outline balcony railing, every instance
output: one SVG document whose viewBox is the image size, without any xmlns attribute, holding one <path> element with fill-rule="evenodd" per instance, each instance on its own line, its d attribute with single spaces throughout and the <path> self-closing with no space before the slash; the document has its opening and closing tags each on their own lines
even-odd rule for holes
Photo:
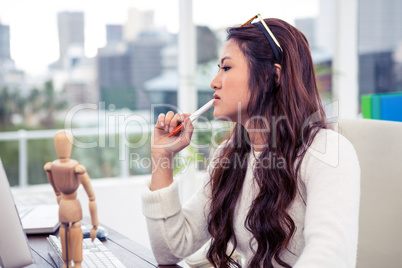
<svg viewBox="0 0 402 268">
<path fill-rule="evenodd" d="M 151 133 L 155 125 L 142 123 L 138 124 L 124 125 L 124 127 L 88 128 L 73 128 L 68 130 L 72 132 L 74 139 L 74 146 L 82 148 L 91 148 L 98 147 L 100 148 L 113 147 L 118 149 L 119 167 L 119 171 L 114 173 L 111 177 L 116 176 L 123 178 L 130 178 L 130 154 L 135 150 L 144 146 L 149 146 Z M 14 141 L 18 141 L 18 187 L 24 187 L 28 186 L 28 142 L 35 140 L 52 140 L 58 129 L 28 131 L 23 129 L 13 132 L 0 132 L 0 142 Z M 207 150 L 211 145 L 216 146 L 217 138 L 230 130 L 232 124 L 214 120 L 209 121 L 204 119 L 204 123 L 200 120 L 194 123 L 195 129 L 190 147 L 193 147 L 198 152 Z M 203 132 L 207 132 L 211 135 L 207 141 L 202 142 L 196 137 Z M 85 139 L 85 137 L 98 137 L 97 141 L 87 142 L 86 143 L 79 140 L 80 137 Z M 142 170 L 139 174 L 147 173 L 150 169 L 148 164 L 146 170 Z M 127 138 L 135 135 L 136 142 L 131 141 Z M 140 157 L 145 157 L 147 156 L 135 153 L 136 160 Z M 115 137 L 118 137 L 118 143 L 114 145 Z M 133 168 L 132 172 L 137 172 Z M 145 164 L 150 161 L 144 161 Z M 145 154 L 149 154 L 148 150 Z"/>
<path fill-rule="evenodd" d="M 150 128 L 145 129 L 141 126 L 133 126 L 130 127 L 113 130 L 113 133 L 107 133 L 108 129 L 102 128 L 79 128 L 70 130 L 73 134 L 74 138 L 107 135 L 119 135 L 119 153 L 120 177 L 130 177 L 129 154 L 129 150 L 130 145 L 127 141 L 127 135 L 131 135 L 136 134 L 149 136 L 150 132 Z M 53 139 L 55 134 L 58 130 L 53 129 L 51 130 L 41 130 L 29 131 L 21 129 L 21 130 L 13 132 L 6 132 L 0 133 L 0 141 L 18 141 L 18 155 L 19 162 L 18 167 L 19 173 L 18 180 L 18 184 L 20 187 L 24 187 L 28 186 L 28 147 L 27 145 L 28 141 L 34 140 Z M 91 144 L 87 143 L 86 146 L 97 146 L 100 144 Z"/>
</svg>

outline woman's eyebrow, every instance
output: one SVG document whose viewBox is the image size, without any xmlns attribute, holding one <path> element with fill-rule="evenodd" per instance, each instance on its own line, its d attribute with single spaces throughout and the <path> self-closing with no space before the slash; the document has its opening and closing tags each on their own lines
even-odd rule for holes
<svg viewBox="0 0 402 268">
<path fill-rule="evenodd" d="M 226 56 L 222 58 L 221 61 L 222 66 L 223 64 L 226 59 L 231 59 L 231 57 L 230 56 Z"/>
</svg>

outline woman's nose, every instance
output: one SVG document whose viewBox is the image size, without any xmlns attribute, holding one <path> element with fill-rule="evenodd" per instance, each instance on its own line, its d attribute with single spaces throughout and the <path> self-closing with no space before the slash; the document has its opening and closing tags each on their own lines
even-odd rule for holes
<svg viewBox="0 0 402 268">
<path fill-rule="evenodd" d="M 211 82 L 210 87 L 215 90 L 217 90 L 221 88 L 221 80 L 219 76 L 221 75 L 217 74 L 213 80 Z"/>
</svg>

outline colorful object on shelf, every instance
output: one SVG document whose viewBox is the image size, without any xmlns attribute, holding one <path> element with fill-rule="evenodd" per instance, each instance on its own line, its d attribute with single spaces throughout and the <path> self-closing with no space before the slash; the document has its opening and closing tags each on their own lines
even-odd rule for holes
<svg viewBox="0 0 402 268">
<path fill-rule="evenodd" d="M 361 105 L 363 118 L 372 119 L 393 121 L 397 121 L 402 122 L 402 92 L 394 92 L 390 93 L 366 94 L 361 96 Z"/>
<path fill-rule="evenodd" d="M 366 95 L 362 95 L 361 100 L 361 109 L 363 118 L 372 118 L 372 106 L 373 108 L 372 101 L 372 94 L 364 94 Z"/>
</svg>

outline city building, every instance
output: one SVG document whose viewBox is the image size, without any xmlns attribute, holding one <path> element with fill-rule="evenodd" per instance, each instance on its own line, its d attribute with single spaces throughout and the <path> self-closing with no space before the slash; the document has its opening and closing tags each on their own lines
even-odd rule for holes
<svg viewBox="0 0 402 268">
<path fill-rule="evenodd" d="M 361 94 L 370 93 L 378 93 L 402 90 L 402 86 L 401 82 L 402 74 L 397 72 L 401 65 L 402 61 L 398 61 L 396 55 L 402 43 L 402 18 L 401 14 L 402 6 L 402 1 L 394 0 L 359 0 L 359 13 L 358 17 L 359 39 L 358 47 L 359 51 L 359 82 Z"/>
<path fill-rule="evenodd" d="M 135 89 L 131 82 L 131 61 L 130 52 L 128 46 L 124 45 L 118 51 L 107 48 L 109 47 L 98 49 L 97 62 L 98 84 L 100 101 L 105 102 L 106 107 L 112 104 L 117 108 L 123 108 L 136 109 L 135 100 Z"/>
<path fill-rule="evenodd" d="M 149 109 L 149 103 L 148 96 L 144 93 L 143 84 L 144 82 L 161 74 L 162 70 L 161 57 L 161 52 L 164 42 L 156 35 L 152 37 L 144 35 L 143 37 L 137 39 L 133 42 L 110 46 L 98 50 L 97 63 L 99 91 L 101 101 L 108 105 L 113 104 L 118 108 L 127 108 L 135 110 Z"/>
<path fill-rule="evenodd" d="M 154 29 L 143 31 L 137 35 L 134 41 L 128 42 L 119 42 L 108 41 L 107 46 L 98 50 L 98 77 L 100 101 L 105 102 L 106 107 L 111 104 L 115 105 L 117 109 L 122 108 L 127 108 L 135 110 L 149 110 L 152 104 L 163 102 L 177 105 L 177 95 L 178 83 L 177 79 L 178 55 L 178 48 L 177 35 L 169 34 L 163 29 Z M 196 26 L 197 38 L 197 61 L 198 65 L 206 64 L 212 60 L 217 60 L 217 52 L 218 42 L 216 36 L 208 27 L 202 26 Z M 174 86 L 167 88 L 162 88 L 155 86 L 159 80 Z M 198 95 L 201 102 L 205 99 L 202 93 Z M 210 81 L 203 86 L 208 90 Z"/>
<path fill-rule="evenodd" d="M 62 94 L 65 100 L 67 100 L 70 108 L 76 105 L 88 103 L 95 104 L 99 103 L 99 96 L 96 83 L 97 79 L 96 64 L 96 58 L 81 58 L 72 69 L 67 72 L 68 76 L 63 85 Z"/>
<path fill-rule="evenodd" d="M 362 94 L 402 91 L 402 57 L 400 56 L 402 52 L 402 16 L 399 15 L 402 8 L 402 1 L 396 0 L 358 0 L 358 14 L 356 14 L 356 18 L 358 26 L 358 71 L 359 101 Z M 320 0 L 320 11 L 316 23 L 316 45 L 320 50 L 323 55 L 328 55 L 332 56 L 334 52 L 336 17 L 335 19 L 336 0 Z"/>
<path fill-rule="evenodd" d="M 136 90 L 136 101 L 137 109 L 141 110 L 144 109 L 149 109 L 150 102 L 149 101 L 148 96 L 144 90 L 143 83 L 151 79 L 160 75 L 163 71 L 162 67 L 162 63 L 161 50 L 165 46 L 165 42 L 159 38 L 155 32 L 153 37 L 147 37 L 137 38 L 137 40 L 131 44 L 132 49 L 131 50 L 132 74 L 132 83 Z"/>
<path fill-rule="evenodd" d="M 141 11 L 137 9 L 133 8 L 128 10 L 128 18 L 126 23 L 124 26 L 124 30 L 123 39 L 128 42 L 134 42 L 142 32 L 149 31 L 154 28 L 154 11 L 150 10 L 146 11 Z"/>
<path fill-rule="evenodd" d="M 116 109 L 127 108 L 134 110 L 148 110 L 150 106 L 148 96 L 145 92 L 143 86 L 144 82 L 161 74 L 163 69 L 162 62 L 162 49 L 171 43 L 174 38 L 163 29 L 155 29 L 153 22 L 153 11 L 139 11 L 135 9 L 129 9 L 128 19 L 124 26 L 116 25 L 106 25 L 107 37 L 107 44 L 105 47 L 98 49 L 97 62 L 98 85 L 100 101 L 105 102 L 106 107 L 111 104 L 115 105 Z"/>
<path fill-rule="evenodd" d="M 148 95 L 151 106 L 151 112 L 155 121 L 159 113 L 165 113 L 171 110 L 178 112 L 184 112 L 179 110 L 178 103 L 179 76 L 177 71 L 178 67 L 178 45 L 176 40 L 162 50 L 162 64 L 164 68 L 162 74 L 145 82 L 144 87 Z M 197 67 L 195 77 L 195 85 L 197 92 L 197 106 L 200 107 L 210 100 L 213 94 L 210 83 L 216 74 L 218 58 L 217 53 L 218 51 L 219 41 L 215 33 L 211 31 L 209 27 L 203 26 L 196 26 Z"/>
<path fill-rule="evenodd" d="M 171 70 L 165 72 L 159 76 L 145 82 L 144 87 L 148 94 L 151 105 L 151 115 L 156 123 L 157 117 L 160 113 L 166 113 L 171 110 L 175 112 L 183 113 L 178 106 L 178 93 L 179 81 L 178 72 Z M 197 107 L 200 107 L 212 98 L 213 91 L 210 87 L 210 83 L 216 74 L 216 70 L 217 68 L 215 62 L 213 63 L 198 65 L 195 76 L 195 85 L 197 92 Z M 207 114 L 203 115 L 207 117 Z"/>
<path fill-rule="evenodd" d="M 197 50 L 197 64 L 202 64 L 210 61 L 214 59 L 217 59 L 218 55 L 217 56 L 218 44 L 218 40 L 214 32 L 212 32 L 210 28 L 206 26 L 196 26 L 196 34 L 197 44 L 196 42 Z"/>
<path fill-rule="evenodd" d="M 67 58 L 70 53 L 71 55 L 71 50 L 79 50 L 84 51 L 84 45 L 85 41 L 84 36 L 84 12 L 72 12 L 66 11 L 64 12 L 60 12 L 57 17 L 58 23 L 59 52 L 60 54 L 59 60 L 59 64 L 63 67 L 67 65 L 68 66 L 72 63 L 67 61 L 70 60 L 76 61 L 76 59 Z"/>
<path fill-rule="evenodd" d="M 106 40 L 108 45 L 115 43 L 119 43 L 123 41 L 123 25 L 118 25 L 114 24 L 114 25 L 109 24 L 107 25 L 106 26 Z"/>
<path fill-rule="evenodd" d="M 0 60 L 2 61 L 11 59 L 10 54 L 10 30 L 8 25 L 5 25 L 0 23 Z"/>
<path fill-rule="evenodd" d="M 0 23 L 0 86 L 5 86 L 6 82 L 6 77 L 5 77 L 11 70 L 15 69 L 14 63 L 11 58 L 10 53 L 10 29 L 8 25 L 5 25 Z"/>
<path fill-rule="evenodd" d="M 322 98 L 328 98 L 332 91 L 332 85 L 331 78 L 332 80 L 331 72 L 332 60 L 332 56 L 331 52 L 321 48 L 317 46 L 317 18 L 301 18 L 299 19 L 295 19 L 295 27 L 299 29 L 305 36 L 308 40 L 313 61 L 316 68 L 316 76 L 318 89 L 320 93 Z"/>
<path fill-rule="evenodd" d="M 5 25 L 0 22 L 0 90 L 3 90 L 5 88 L 10 91 L 18 91 L 22 95 L 26 95 L 28 92 L 26 81 L 25 73 L 21 70 L 16 69 L 14 61 L 11 57 L 10 50 L 10 29 L 9 25 Z"/>
<path fill-rule="evenodd" d="M 68 108 L 85 103 L 99 103 L 99 97 L 97 83 L 96 61 L 93 57 L 92 59 L 86 57 L 84 47 L 85 43 L 84 32 L 84 12 L 74 12 L 66 11 L 64 12 L 59 12 L 57 16 L 59 47 L 59 60 L 49 66 L 50 75 L 52 79 L 55 91 L 62 95 L 64 99 L 68 102 Z"/>
</svg>

